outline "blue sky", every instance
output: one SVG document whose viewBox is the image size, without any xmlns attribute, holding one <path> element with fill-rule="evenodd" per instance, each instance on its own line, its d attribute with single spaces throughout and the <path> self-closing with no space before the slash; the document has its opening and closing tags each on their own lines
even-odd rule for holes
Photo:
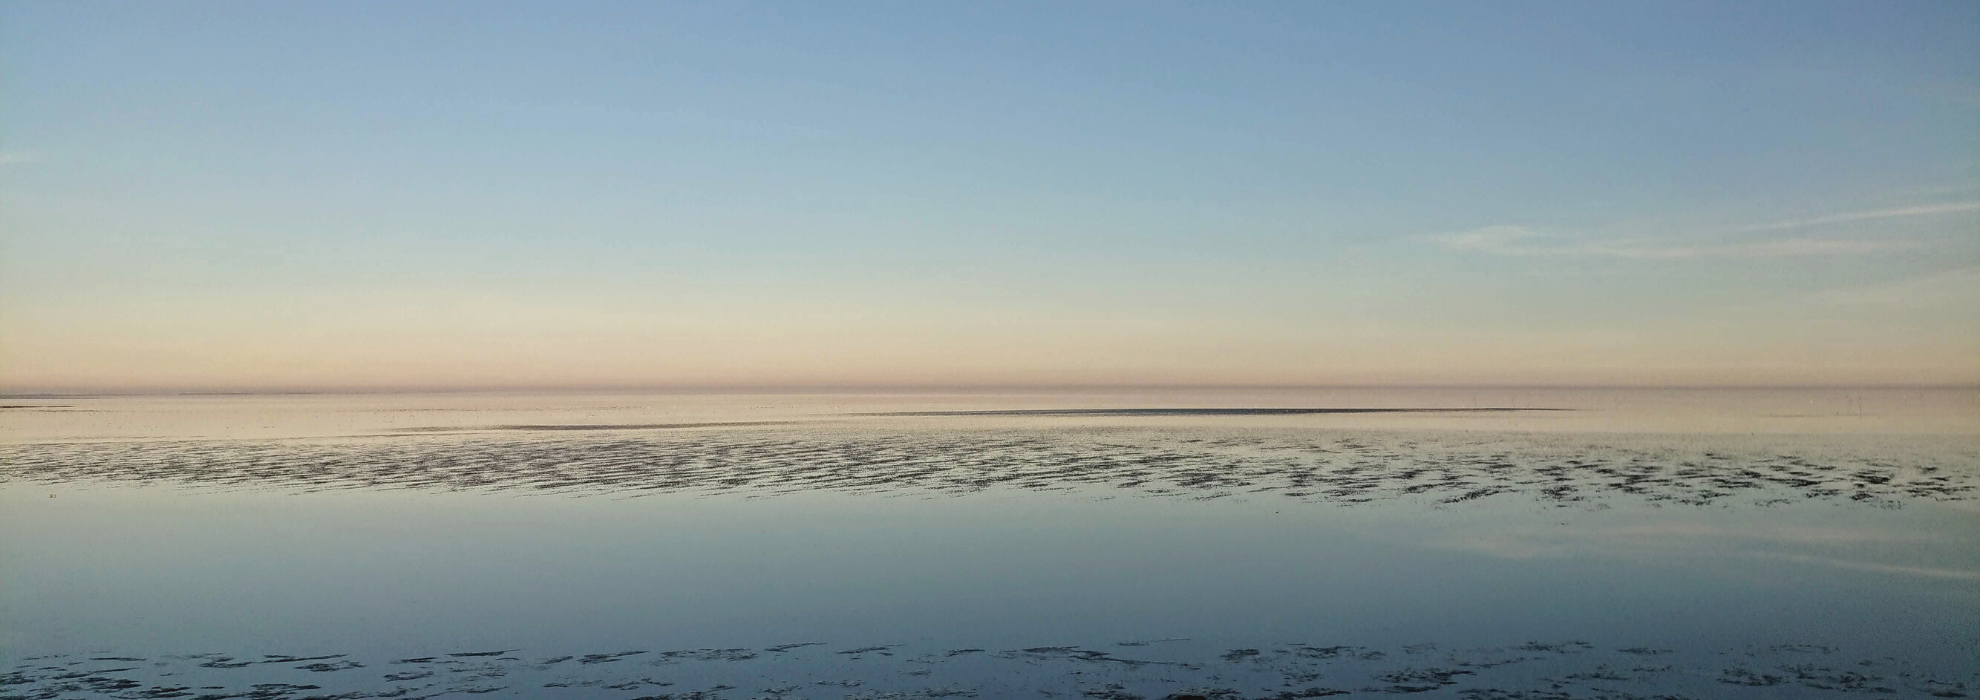
<svg viewBox="0 0 1980 700">
<path fill-rule="evenodd" d="M 1848 383 L 1980 381 L 1980 10 L 1974 3 L 1037 3 L 145 3 L 0 4 L 0 385 L 8 388 L 949 383 Z"/>
</svg>

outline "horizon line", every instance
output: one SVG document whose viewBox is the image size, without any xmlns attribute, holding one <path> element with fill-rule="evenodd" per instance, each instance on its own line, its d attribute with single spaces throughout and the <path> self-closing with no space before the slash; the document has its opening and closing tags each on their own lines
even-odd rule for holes
<svg viewBox="0 0 1980 700">
<path fill-rule="evenodd" d="M 75 397 L 372 395 L 605 393 L 609 394 L 659 393 L 664 394 L 716 393 L 738 394 L 925 393 L 1043 392 L 1164 390 L 1179 391 L 1231 390 L 1272 391 L 1322 390 L 1901 390 L 1980 390 L 1980 382 L 1920 382 L 1916 383 L 1688 383 L 1654 384 L 1601 383 L 1546 384 L 1540 383 L 1384 383 L 1262 384 L 1183 383 L 1077 384 L 757 384 L 386 386 L 330 387 L 280 386 L 245 388 L 199 387 L 45 388 L 26 390 L 0 389 L 0 399 L 70 398 Z"/>
</svg>

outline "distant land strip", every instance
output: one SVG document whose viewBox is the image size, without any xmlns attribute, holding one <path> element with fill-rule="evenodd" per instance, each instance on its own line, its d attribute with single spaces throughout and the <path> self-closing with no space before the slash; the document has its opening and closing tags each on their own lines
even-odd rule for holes
<svg viewBox="0 0 1980 700">
<path fill-rule="evenodd" d="M 1123 417 L 1144 416 L 1214 416 L 1221 415 L 1242 416 L 1331 414 L 1441 413 L 1498 412 L 1548 412 L 1571 411 L 1576 409 L 1552 408 L 1477 407 L 1473 408 L 1105 408 L 1083 409 L 1046 409 L 886 412 L 849 414 L 857 416 L 1115 416 Z"/>
</svg>

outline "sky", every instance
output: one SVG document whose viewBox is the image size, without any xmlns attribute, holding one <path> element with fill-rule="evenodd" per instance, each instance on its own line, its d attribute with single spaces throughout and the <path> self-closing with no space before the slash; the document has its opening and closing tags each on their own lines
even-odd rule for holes
<svg viewBox="0 0 1980 700">
<path fill-rule="evenodd" d="M 742 386 L 1329 385 L 1795 385 L 1980 383 L 1980 4 L 1969 2 L 1436 3 L 32 2 L 0 1 L 0 391 Z"/>
</svg>

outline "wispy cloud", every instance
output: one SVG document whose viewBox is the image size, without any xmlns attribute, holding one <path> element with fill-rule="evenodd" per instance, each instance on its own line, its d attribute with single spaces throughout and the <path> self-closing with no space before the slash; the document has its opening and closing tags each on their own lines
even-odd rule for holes
<svg viewBox="0 0 1980 700">
<path fill-rule="evenodd" d="M 1576 247 L 1581 254 L 1642 259 L 1735 258 L 1758 258 L 1859 255 L 1885 252 L 1918 247 L 1916 242 L 1901 240 L 1830 239 L 1812 238 L 1788 238 L 1744 244 L 1690 245 L 1668 246 L 1620 244 L 1586 244 Z"/>
<path fill-rule="evenodd" d="M 1674 260 L 1708 258 L 1773 258 L 1864 255 L 1916 248 L 1923 244 L 1913 240 L 1819 236 L 1776 237 L 1759 240 L 1704 242 L 1693 240 L 1647 237 L 1593 239 L 1582 235 L 1553 233 L 1522 226 L 1498 225 L 1432 237 L 1449 249 L 1508 256 L 1600 257 L 1648 260 Z M 1714 230 L 1713 235 L 1747 238 L 1760 234 L 1878 221 L 1928 217 L 1942 217 L 1980 212 L 1980 202 L 1959 202 L 1850 212 L 1768 222 Z"/>
<path fill-rule="evenodd" d="M 1654 260 L 1713 258 L 1770 258 L 1872 254 L 1917 247 L 1915 241 L 1797 237 L 1745 243 L 1699 244 L 1676 244 L 1639 240 L 1590 241 L 1568 239 L 1517 226 L 1495 226 L 1434 237 L 1447 248 L 1498 255 L 1523 256 L 1594 257 Z"/>
<path fill-rule="evenodd" d="M 1544 238 L 1545 234 L 1520 226 L 1501 225 L 1470 230 L 1436 237 L 1439 242 L 1450 248 L 1502 254 L 1532 254 L 1546 249 L 1529 246 L 1529 242 L 1537 238 Z"/>
<path fill-rule="evenodd" d="M 1737 233 L 1760 232 L 1786 230 L 1878 220 L 1938 216 L 1949 214 L 1980 211 L 1980 201 L 1942 204 L 1853 212 L 1779 221 L 1740 227 L 1733 230 Z"/>
<path fill-rule="evenodd" d="M 6 166 L 35 162 L 40 159 L 33 154 L 22 152 L 0 152 L 0 166 Z"/>
</svg>

